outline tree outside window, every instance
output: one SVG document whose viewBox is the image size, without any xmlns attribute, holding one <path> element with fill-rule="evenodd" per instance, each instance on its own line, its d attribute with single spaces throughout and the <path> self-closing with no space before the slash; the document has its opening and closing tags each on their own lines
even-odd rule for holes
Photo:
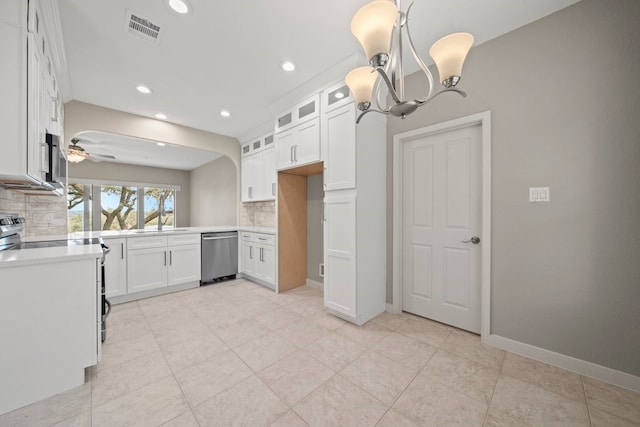
<svg viewBox="0 0 640 427">
<path fill-rule="evenodd" d="M 160 216 L 164 227 L 173 227 L 175 223 L 175 190 L 171 189 L 135 186 L 115 185 L 106 185 L 97 186 L 78 184 L 68 184 L 68 226 L 69 232 L 97 230 L 124 230 L 156 227 Z M 100 225 L 92 226 L 93 208 L 100 209 Z M 93 203 L 93 195 L 96 190 L 100 194 L 95 196 L 97 203 Z M 145 195 L 139 200 L 140 194 Z M 143 211 L 143 215 L 138 214 Z"/>
</svg>

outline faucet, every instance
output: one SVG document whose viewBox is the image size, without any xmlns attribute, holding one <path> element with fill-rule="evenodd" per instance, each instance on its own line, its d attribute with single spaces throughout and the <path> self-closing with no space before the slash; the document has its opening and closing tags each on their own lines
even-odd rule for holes
<svg viewBox="0 0 640 427">
<path fill-rule="evenodd" d="M 162 231 L 163 227 L 162 219 L 163 213 L 163 195 L 160 195 L 159 199 L 158 214 L 158 224 L 157 229 L 158 231 Z"/>
</svg>

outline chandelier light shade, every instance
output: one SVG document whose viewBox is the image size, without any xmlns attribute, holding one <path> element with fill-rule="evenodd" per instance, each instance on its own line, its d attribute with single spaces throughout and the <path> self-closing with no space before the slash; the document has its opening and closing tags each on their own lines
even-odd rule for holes
<svg viewBox="0 0 640 427">
<path fill-rule="evenodd" d="M 474 37 L 468 33 L 455 33 L 444 37 L 434 43 L 429 52 L 437 67 L 440 77 L 440 81 L 445 87 L 449 88 L 456 85 L 461 76 L 463 64 L 470 49 L 474 41 Z"/>
<path fill-rule="evenodd" d="M 388 58 L 390 47 L 391 37 L 398 14 L 397 6 L 390 0 L 374 0 L 357 11 L 352 20 L 351 25 L 351 31 L 363 47 L 368 60 L 373 61 L 376 57 L 380 56 Z"/>
<path fill-rule="evenodd" d="M 359 108 L 362 112 L 356 120 L 357 124 L 365 114 L 371 111 L 403 118 L 443 93 L 454 92 L 464 97 L 466 93 L 456 88 L 461 76 L 462 67 L 469 51 L 474 42 L 474 37 L 468 33 L 460 32 L 446 36 L 434 43 L 430 50 L 430 54 L 437 66 L 440 76 L 439 80 L 445 88 L 433 94 L 434 80 L 430 70 L 418 54 L 413 42 L 409 29 L 410 20 L 409 15 L 413 2 L 404 13 L 400 4 L 401 0 L 373 0 L 358 10 L 351 20 L 351 31 L 363 47 L 370 66 L 357 68 L 346 75 L 345 82 L 349 87 Z M 405 100 L 403 65 L 403 42 L 407 44 L 410 52 L 427 79 L 428 89 L 425 97 Z M 388 105 L 381 101 L 383 84 L 387 89 L 393 102 Z M 377 108 L 371 108 L 374 103 Z"/>
<path fill-rule="evenodd" d="M 378 76 L 370 66 L 362 66 L 364 67 L 359 67 L 349 72 L 345 78 L 345 82 L 351 91 L 355 100 L 356 105 L 369 107 L 371 102 L 373 88 Z"/>
</svg>

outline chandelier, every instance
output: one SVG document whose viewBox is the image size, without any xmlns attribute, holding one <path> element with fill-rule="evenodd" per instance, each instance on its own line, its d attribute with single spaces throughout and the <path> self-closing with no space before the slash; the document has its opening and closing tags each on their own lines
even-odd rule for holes
<svg viewBox="0 0 640 427">
<path fill-rule="evenodd" d="M 459 82 L 464 61 L 474 41 L 474 37 L 468 33 L 453 33 L 442 38 L 434 43 L 429 52 L 437 67 L 443 89 L 433 94 L 434 79 L 429 69 L 418 55 L 409 31 L 409 13 L 413 4 L 404 13 L 400 9 L 400 0 L 373 0 L 358 10 L 351 21 L 351 31 L 363 46 L 370 65 L 356 68 L 347 74 L 344 80 L 354 96 L 358 109 L 362 111 L 356 121 L 357 124 L 365 114 L 371 111 L 403 118 L 441 94 L 447 92 L 455 92 L 465 97 L 466 93 L 455 87 Z M 429 90 L 424 98 L 405 100 L 402 50 L 403 46 L 403 35 L 405 36 L 410 52 L 426 77 Z M 390 105 L 383 104 L 380 99 L 382 82 L 386 86 L 393 101 Z M 370 108 L 374 99 L 378 109 Z"/>
</svg>

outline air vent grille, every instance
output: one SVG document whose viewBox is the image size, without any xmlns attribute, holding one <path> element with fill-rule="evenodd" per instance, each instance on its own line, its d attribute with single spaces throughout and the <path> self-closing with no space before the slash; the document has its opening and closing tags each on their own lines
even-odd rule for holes
<svg viewBox="0 0 640 427">
<path fill-rule="evenodd" d="M 127 11 L 127 15 L 125 23 L 125 31 L 144 39 L 156 43 L 159 41 L 161 27 L 148 19 L 143 18 L 131 11 Z"/>
</svg>

